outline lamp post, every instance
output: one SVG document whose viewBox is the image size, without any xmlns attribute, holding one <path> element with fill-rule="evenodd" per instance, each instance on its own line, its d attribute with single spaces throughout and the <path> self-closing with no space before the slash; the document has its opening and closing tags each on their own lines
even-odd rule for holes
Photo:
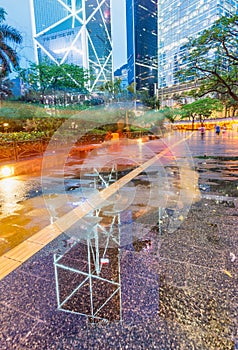
<svg viewBox="0 0 238 350">
<path fill-rule="evenodd" d="M 7 123 L 3 123 L 4 132 L 8 132 L 7 131 L 9 127 L 9 123 L 5 122 Z"/>
</svg>

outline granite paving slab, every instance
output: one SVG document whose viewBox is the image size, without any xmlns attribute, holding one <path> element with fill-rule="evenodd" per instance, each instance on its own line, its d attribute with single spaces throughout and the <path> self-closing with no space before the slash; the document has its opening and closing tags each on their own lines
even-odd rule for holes
<svg viewBox="0 0 238 350">
<path fill-rule="evenodd" d="M 34 349 L 40 350 L 63 349 L 113 350 L 130 349 L 150 349 L 169 350 L 173 349 L 220 350 L 233 350 L 237 333 L 237 248 L 235 244 L 236 224 L 235 209 L 211 200 L 203 199 L 192 206 L 188 217 L 174 233 L 155 231 L 154 220 L 151 235 L 146 230 L 146 236 L 139 239 L 137 243 L 120 249 L 121 306 L 117 297 L 99 312 L 100 316 L 108 317 L 110 321 L 93 323 L 91 318 L 76 313 L 82 305 L 86 305 L 87 310 L 90 314 L 90 301 L 89 284 L 65 304 L 66 310 L 58 310 L 53 254 L 62 255 L 62 263 L 73 268 L 79 266 L 86 272 L 85 248 L 76 245 L 70 248 L 67 244 L 68 234 L 63 234 L 49 244 L 6 277 L 0 281 L 1 329 L 1 349 L 11 350 Z M 82 279 L 69 271 L 63 271 L 59 294 L 66 298 Z M 96 308 L 108 295 L 107 286 L 105 282 L 93 285 L 93 295 Z M 215 225 L 204 225 L 208 223 L 217 223 L 219 218 L 219 238 L 217 242 L 214 235 L 217 231 Z M 105 268 L 109 277 L 113 271 L 116 282 L 118 271 L 115 264 L 112 270 Z M 150 238 L 153 242 L 153 250 L 148 243 Z M 122 318 L 118 318 L 120 307 Z M 236 256 L 232 260 L 231 251 Z M 229 235 L 229 244 L 225 241 Z M 230 221 L 226 225 L 226 217 Z"/>
</svg>

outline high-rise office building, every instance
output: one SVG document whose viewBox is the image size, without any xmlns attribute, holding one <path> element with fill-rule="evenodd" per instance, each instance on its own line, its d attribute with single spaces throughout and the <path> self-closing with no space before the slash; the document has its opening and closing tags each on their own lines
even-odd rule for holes
<svg viewBox="0 0 238 350">
<path fill-rule="evenodd" d="M 154 94 L 154 89 L 157 82 L 158 71 L 157 56 L 158 41 L 157 30 L 158 26 L 157 23 L 158 19 L 157 14 L 157 0 L 126 0 L 126 15 L 127 37 L 127 52 L 128 74 L 128 84 L 135 83 L 136 90 L 147 89 L 151 95 Z"/>
<path fill-rule="evenodd" d="M 182 67 L 182 58 L 185 53 L 185 45 L 189 38 L 197 35 L 204 30 L 208 28 L 218 19 L 222 16 L 229 16 L 238 12 L 238 0 L 159 0 L 158 9 L 158 32 L 159 37 L 158 60 L 158 86 L 160 89 L 167 88 L 176 91 L 176 86 L 179 86 L 179 82 L 174 74 Z"/>
<path fill-rule="evenodd" d="M 111 0 L 30 0 L 32 17 L 33 33 L 35 44 L 37 61 L 40 62 L 46 57 L 57 64 L 67 63 L 69 64 L 73 63 L 91 71 L 95 78 L 88 89 L 93 90 L 99 84 L 112 79 L 113 75 L 112 62 L 111 16 Z"/>
</svg>

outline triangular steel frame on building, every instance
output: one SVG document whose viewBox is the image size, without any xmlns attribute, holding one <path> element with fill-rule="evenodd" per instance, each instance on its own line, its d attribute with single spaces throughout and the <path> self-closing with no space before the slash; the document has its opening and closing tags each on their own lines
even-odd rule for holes
<svg viewBox="0 0 238 350">
<path fill-rule="evenodd" d="M 36 59 L 38 63 L 47 58 L 56 64 L 71 63 L 78 65 L 90 71 L 94 77 L 93 81 L 90 81 L 88 89 L 91 91 L 101 84 L 108 80 L 113 80 L 112 48 L 111 25 L 111 0 L 73 0 L 69 1 L 57 0 L 48 0 L 47 7 L 43 5 L 42 0 L 31 0 L 31 12 Z"/>
</svg>

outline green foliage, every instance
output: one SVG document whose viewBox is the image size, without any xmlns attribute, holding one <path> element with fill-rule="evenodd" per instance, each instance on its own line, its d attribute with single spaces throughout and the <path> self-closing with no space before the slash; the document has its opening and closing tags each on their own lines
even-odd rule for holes
<svg viewBox="0 0 238 350">
<path fill-rule="evenodd" d="M 21 132 L 3 133 L 0 132 L 0 142 L 19 141 L 28 141 L 40 139 L 47 136 L 45 132 L 43 131 L 39 132 L 39 131 L 28 132 L 20 131 Z"/>
<path fill-rule="evenodd" d="M 233 100 L 238 101 L 238 86 L 237 82 L 238 78 L 238 15 L 235 15 L 230 18 L 223 17 L 218 20 L 212 25 L 210 29 L 204 30 L 201 35 L 195 38 L 190 38 L 188 43 L 186 46 L 187 51 L 184 60 L 185 64 L 183 68 L 176 74 L 181 82 L 186 81 L 189 77 L 191 78 L 198 79 L 200 86 L 197 91 L 193 91 L 193 95 L 196 96 L 201 97 L 207 94 L 212 93 L 218 96 L 229 95 Z"/>
<path fill-rule="evenodd" d="M 155 109 L 160 107 L 160 103 L 157 97 L 155 96 L 149 96 L 149 94 L 147 90 L 143 90 L 138 92 L 140 100 L 141 100 L 142 104 L 151 109 Z"/>
<path fill-rule="evenodd" d="M 42 132 L 46 135 L 49 136 L 53 134 L 55 130 L 57 130 L 64 121 L 64 119 L 62 118 L 46 117 L 48 118 L 42 117 L 33 117 L 17 119 L 18 118 L 7 118 L 1 117 L 0 120 L 0 130 L 4 131 L 3 123 L 8 123 L 8 127 L 7 129 L 8 133 L 17 132 L 26 132 L 24 131 L 31 132 Z"/>
<path fill-rule="evenodd" d="M 5 19 L 6 11 L 2 8 L 0 6 L 0 68 L 1 66 L 0 77 L 1 79 L 5 77 L 11 72 L 12 72 L 13 68 L 17 68 L 19 65 L 19 61 L 17 53 L 12 47 L 11 45 L 14 44 L 21 44 L 22 42 L 22 37 L 20 33 L 14 28 L 4 23 Z"/>
<path fill-rule="evenodd" d="M 45 61 L 39 64 L 31 63 L 30 68 L 26 69 L 19 69 L 18 72 L 19 76 L 23 81 L 31 90 L 40 92 L 42 94 L 51 93 L 56 91 L 75 91 L 83 93 L 87 93 L 86 85 L 89 79 L 89 75 L 87 71 L 83 68 L 76 65 L 70 64 L 66 64 L 58 65 L 48 61 Z"/>
<path fill-rule="evenodd" d="M 48 135 L 52 134 L 61 124 L 66 118 L 66 113 L 63 113 L 62 117 L 52 117 L 47 113 L 45 108 L 37 106 L 30 104 L 21 103 L 17 102 L 11 102 L 3 101 L 2 107 L 0 111 L 0 129 L 3 129 L 2 125 L 7 122 L 9 125 L 8 132 L 33 131 L 44 131 Z"/>
<path fill-rule="evenodd" d="M 123 90 L 121 84 L 122 80 L 120 78 L 116 78 L 114 81 L 112 80 L 107 81 L 99 87 L 99 90 L 102 91 L 106 92 L 108 96 L 108 98 L 115 99 L 115 98 L 119 98 L 119 96 L 122 92 Z"/>
<path fill-rule="evenodd" d="M 4 100 L 8 98 L 13 96 L 12 90 L 13 84 L 9 79 L 2 77 L 0 77 L 0 100 Z"/>
<path fill-rule="evenodd" d="M 27 131 L 34 131 L 41 132 L 45 132 L 48 136 L 53 134 L 55 130 L 57 130 L 64 121 L 64 119 L 63 118 L 59 118 L 49 117 L 47 118 L 38 118 L 26 119 L 25 123 L 23 128 Z"/>
<path fill-rule="evenodd" d="M 45 109 L 41 107 L 30 104 L 21 103 L 13 102 L 3 102 L 2 107 L 0 111 L 0 117 L 2 117 L 10 119 L 23 119 L 35 117 L 48 117 L 48 115 Z"/>
<path fill-rule="evenodd" d="M 167 119 L 172 123 L 174 123 L 177 117 L 180 116 L 180 109 L 176 108 L 165 107 L 164 109 L 160 110 L 160 112 L 163 116 L 163 117 Z"/>
<path fill-rule="evenodd" d="M 148 127 L 154 125 L 159 125 L 157 124 L 163 123 L 164 119 L 165 119 L 163 113 L 162 114 L 160 110 L 154 110 L 150 109 L 141 114 L 140 116 L 136 118 L 136 121 L 137 125 L 142 125 L 140 126 Z"/>
<path fill-rule="evenodd" d="M 201 120 L 210 117 L 211 113 L 214 111 L 222 111 L 223 107 L 221 101 L 217 99 L 213 99 L 208 97 L 209 98 L 203 98 L 195 101 L 189 104 L 183 105 L 181 108 L 181 118 L 183 119 L 184 118 L 191 117 L 194 119 L 197 115 L 200 119 Z"/>
<path fill-rule="evenodd" d="M 128 85 L 127 89 L 129 93 L 130 93 L 134 96 L 136 96 L 136 84 L 137 83 L 133 82 L 129 85 Z"/>
<path fill-rule="evenodd" d="M 138 126 L 134 125 L 129 125 L 130 129 L 130 132 L 148 132 L 148 128 Z"/>
<path fill-rule="evenodd" d="M 172 123 L 174 122 L 177 116 L 180 116 L 180 109 L 176 108 L 175 109 L 168 107 L 163 108 L 165 109 L 155 110 L 149 110 L 147 111 L 138 118 L 137 120 L 144 125 L 159 125 L 161 126 L 165 120 L 166 119 L 167 119 Z"/>
<path fill-rule="evenodd" d="M 236 114 L 237 109 L 238 111 L 238 101 L 233 100 L 235 99 L 230 98 L 226 98 L 226 96 L 224 96 L 224 99 L 222 101 L 224 104 L 226 108 L 227 113 L 228 111 L 228 116 L 230 116 L 234 117 Z"/>
</svg>

